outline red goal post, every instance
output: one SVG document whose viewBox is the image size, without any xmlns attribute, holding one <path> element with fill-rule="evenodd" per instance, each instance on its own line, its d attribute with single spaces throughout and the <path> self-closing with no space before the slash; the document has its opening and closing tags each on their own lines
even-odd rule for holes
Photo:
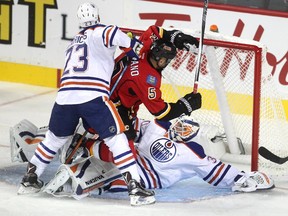
<svg viewBox="0 0 288 216">
<path fill-rule="evenodd" d="M 211 32 L 206 32 L 204 42 L 204 51 L 202 57 L 198 90 L 202 95 L 203 104 L 201 109 L 193 112 L 192 116 L 201 124 L 213 125 L 219 127 L 219 133 L 224 135 L 225 152 L 217 150 L 215 146 L 205 149 L 207 154 L 215 154 L 222 160 L 229 162 L 241 163 L 251 166 L 251 170 L 260 170 L 277 176 L 287 174 L 288 168 L 288 164 L 275 164 L 259 156 L 258 151 L 259 146 L 264 146 L 274 152 L 278 155 L 283 157 L 288 155 L 288 124 L 282 102 L 275 86 L 273 78 L 270 73 L 271 69 L 266 61 L 266 57 L 267 47 L 262 44 L 255 41 L 247 40 L 236 37 L 231 37 Z M 168 102 L 175 102 L 180 97 L 193 90 L 197 56 L 193 53 L 182 51 L 178 51 L 177 55 L 174 59 L 163 72 L 162 89 L 164 99 Z M 145 108 L 141 108 L 139 115 L 144 118 L 152 118 Z M 124 31 L 130 31 L 139 36 L 143 31 L 131 29 L 121 29 Z M 200 35 L 199 32 L 188 32 L 197 37 Z"/>
</svg>

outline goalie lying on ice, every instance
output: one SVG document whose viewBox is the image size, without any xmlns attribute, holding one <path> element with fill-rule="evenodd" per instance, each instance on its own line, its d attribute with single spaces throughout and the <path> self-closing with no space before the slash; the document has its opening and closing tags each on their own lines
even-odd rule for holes
<svg viewBox="0 0 288 216">
<path fill-rule="evenodd" d="M 157 121 L 151 121 L 135 119 L 134 126 L 137 132 L 136 142 L 137 156 L 137 164 L 143 185 L 147 188 L 167 188 L 179 181 L 197 176 L 210 185 L 221 187 L 230 187 L 233 191 L 248 192 L 265 189 L 270 189 L 274 187 L 274 183 L 272 179 L 264 173 L 258 172 L 252 172 L 246 173 L 229 164 L 227 164 L 211 156 L 206 155 L 200 143 L 212 141 L 206 137 L 201 135 L 201 130 L 199 124 L 186 116 L 181 116 L 174 123 Z M 112 161 L 103 161 L 102 154 L 107 154 L 108 149 L 102 141 L 92 139 L 93 135 L 89 133 L 85 138 L 76 156 L 71 164 L 61 164 L 55 176 L 46 186 L 42 191 L 55 195 L 67 195 L 79 199 L 89 194 L 89 192 L 96 189 L 100 191 L 119 191 L 128 190 L 120 173 L 114 165 Z M 10 130 L 11 136 L 12 160 L 24 161 L 22 159 L 30 156 L 29 152 L 34 152 L 34 145 L 28 145 L 25 140 L 30 140 L 26 135 L 39 138 L 38 131 L 33 124 L 26 120 L 24 120 Z M 66 152 L 72 144 L 68 143 L 59 155 L 63 162 L 67 156 Z M 79 128 L 75 136 L 79 137 Z"/>
</svg>

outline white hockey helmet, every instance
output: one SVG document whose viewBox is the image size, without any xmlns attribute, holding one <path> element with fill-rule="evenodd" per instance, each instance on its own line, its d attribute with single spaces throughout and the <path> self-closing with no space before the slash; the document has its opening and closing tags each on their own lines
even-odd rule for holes
<svg viewBox="0 0 288 216">
<path fill-rule="evenodd" d="M 96 24 L 100 22 L 99 12 L 98 8 L 95 4 L 91 3 L 83 3 L 78 7 L 77 16 L 79 21 L 79 25 L 82 27 L 88 27 Z"/>
<path fill-rule="evenodd" d="M 182 115 L 171 125 L 168 131 L 169 137 L 171 140 L 181 142 L 186 142 L 190 140 L 196 136 L 198 132 L 200 127 L 199 123 L 198 123 L 194 121 L 190 118 L 188 116 Z"/>
</svg>

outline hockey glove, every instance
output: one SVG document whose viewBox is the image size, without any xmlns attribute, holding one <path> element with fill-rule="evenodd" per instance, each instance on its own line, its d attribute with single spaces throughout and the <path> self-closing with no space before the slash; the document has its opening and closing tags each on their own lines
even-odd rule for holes
<svg viewBox="0 0 288 216">
<path fill-rule="evenodd" d="M 189 93 L 184 96 L 184 97 L 179 99 L 178 102 L 180 104 L 185 107 L 185 113 L 186 115 L 190 115 L 191 112 L 200 108 L 201 108 L 202 102 L 202 97 L 200 93 L 195 93 L 197 94 L 191 93 Z"/>
<path fill-rule="evenodd" d="M 129 48 L 123 48 L 124 51 L 128 57 L 132 58 L 136 58 L 137 60 L 141 57 L 142 53 L 141 53 L 143 46 L 142 42 L 137 39 L 135 37 L 131 39 L 131 43 Z"/>
<path fill-rule="evenodd" d="M 183 50 L 183 49 L 189 51 L 193 45 L 197 48 L 199 47 L 199 41 L 197 39 L 190 35 L 185 34 L 180 31 L 177 31 L 173 33 L 171 40 L 174 39 L 174 41 L 171 41 L 177 48 Z"/>
<path fill-rule="evenodd" d="M 130 115 L 130 109 L 127 108 L 122 105 L 118 105 L 120 106 L 117 106 L 118 113 L 119 113 L 124 124 L 126 130 L 124 132 L 128 140 L 134 140 L 136 136 L 136 132 L 132 124 L 132 119 Z"/>
</svg>

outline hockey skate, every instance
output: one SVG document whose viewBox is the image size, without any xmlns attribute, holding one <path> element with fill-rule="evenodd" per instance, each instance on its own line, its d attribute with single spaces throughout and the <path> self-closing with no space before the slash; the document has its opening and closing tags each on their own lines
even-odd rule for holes
<svg viewBox="0 0 288 216">
<path fill-rule="evenodd" d="M 140 183 L 133 179 L 131 179 L 131 177 L 130 173 L 126 173 L 123 175 L 127 185 L 128 191 L 130 199 L 130 202 L 131 206 L 136 206 L 145 205 L 154 204 L 156 200 L 155 199 L 154 195 L 155 195 L 154 191 L 148 191 L 142 187 Z"/>
<path fill-rule="evenodd" d="M 43 181 L 39 180 L 37 174 L 35 173 L 36 167 L 36 166 L 31 163 L 29 163 L 27 168 L 27 172 L 24 176 L 21 183 L 17 193 L 18 195 L 27 194 L 38 193 L 41 189 L 43 186 Z"/>
<path fill-rule="evenodd" d="M 247 192 L 252 192 L 258 190 L 266 190 L 271 189 L 275 187 L 274 182 L 270 177 L 263 173 L 259 172 L 250 172 L 252 173 L 243 174 L 240 178 L 236 180 L 233 187 L 232 186 L 232 191 Z"/>
</svg>

